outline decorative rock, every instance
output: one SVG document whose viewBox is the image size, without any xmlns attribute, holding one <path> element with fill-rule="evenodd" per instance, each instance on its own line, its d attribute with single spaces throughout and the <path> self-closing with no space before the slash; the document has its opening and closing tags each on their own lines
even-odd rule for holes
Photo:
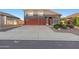
<svg viewBox="0 0 79 59">
<path fill-rule="evenodd" d="M 60 28 L 57 30 L 62 30 Z"/>
<path fill-rule="evenodd" d="M 77 28 L 77 26 L 74 27 Z"/>
</svg>

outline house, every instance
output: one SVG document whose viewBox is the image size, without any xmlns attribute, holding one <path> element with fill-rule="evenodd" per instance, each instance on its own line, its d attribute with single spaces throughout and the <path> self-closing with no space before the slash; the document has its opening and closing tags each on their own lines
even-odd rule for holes
<svg viewBox="0 0 79 59">
<path fill-rule="evenodd" d="M 66 17 L 67 18 L 79 17 L 79 13 L 76 13 L 72 14 Z"/>
<path fill-rule="evenodd" d="M 66 23 L 69 24 L 73 24 L 73 20 L 74 21 L 76 17 L 79 17 L 79 13 L 75 13 L 73 14 L 72 14 L 66 17 Z"/>
<path fill-rule="evenodd" d="M 16 20 L 17 25 L 24 25 L 24 20 Z"/>
<path fill-rule="evenodd" d="M 20 23 L 24 21 L 20 20 L 21 19 L 13 15 L 7 13 L 1 12 L 0 13 L 0 26 L 5 26 L 9 25 L 7 26 L 12 25 L 17 25 L 22 24 Z"/>
<path fill-rule="evenodd" d="M 25 9 L 24 12 L 24 24 L 27 25 L 52 25 L 53 23 L 53 25 L 58 23 L 60 19 L 61 14 L 58 13 L 54 11 L 47 9 Z"/>
</svg>

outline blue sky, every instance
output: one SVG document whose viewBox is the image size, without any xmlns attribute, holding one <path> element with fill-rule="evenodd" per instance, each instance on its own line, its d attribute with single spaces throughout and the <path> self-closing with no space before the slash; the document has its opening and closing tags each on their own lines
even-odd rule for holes
<svg viewBox="0 0 79 59">
<path fill-rule="evenodd" d="M 55 9 L 53 10 L 63 15 L 62 16 L 62 17 L 70 15 L 75 13 L 79 13 L 79 9 Z"/>
<path fill-rule="evenodd" d="M 24 16 L 23 9 L 0 9 L 0 12 L 5 12 L 16 16 L 22 19 L 24 19 Z M 71 14 L 75 13 L 79 13 L 79 9 L 52 9 L 55 11 L 63 15 L 62 16 L 62 17 L 65 16 L 71 15 Z"/>
<path fill-rule="evenodd" d="M 24 18 L 24 14 L 22 9 L 0 9 L 0 12 L 3 12 L 11 14 L 18 17 L 22 19 Z"/>
</svg>

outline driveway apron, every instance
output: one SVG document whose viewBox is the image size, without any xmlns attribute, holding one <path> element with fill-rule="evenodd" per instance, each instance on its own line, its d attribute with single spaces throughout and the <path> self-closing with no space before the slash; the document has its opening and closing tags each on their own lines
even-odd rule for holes
<svg viewBox="0 0 79 59">
<path fill-rule="evenodd" d="M 37 25 L 32 25 L 34 26 L 30 25 L 25 25 L 27 26 L 24 26 L 17 28 L 4 32 L 0 32 L 0 40 L 58 40 L 62 41 L 60 40 L 69 41 L 79 41 L 79 36 L 75 35 L 71 33 L 61 33 L 55 32 L 48 27 L 49 26 Z"/>
</svg>

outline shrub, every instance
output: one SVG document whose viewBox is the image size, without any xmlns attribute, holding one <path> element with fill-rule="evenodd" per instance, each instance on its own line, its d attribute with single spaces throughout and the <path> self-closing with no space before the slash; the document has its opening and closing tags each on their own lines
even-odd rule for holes
<svg viewBox="0 0 79 59">
<path fill-rule="evenodd" d="M 74 28 L 74 26 L 72 25 L 66 25 L 70 28 Z"/>
<path fill-rule="evenodd" d="M 64 20 L 60 20 L 60 25 L 65 25 L 65 21 Z"/>
<path fill-rule="evenodd" d="M 62 30 L 63 29 L 67 29 L 67 25 L 61 25 Z"/>
<path fill-rule="evenodd" d="M 60 24 L 55 24 L 54 27 L 56 29 L 60 28 Z"/>
<path fill-rule="evenodd" d="M 73 23 L 75 26 L 79 26 L 79 17 L 75 17 Z"/>
</svg>

